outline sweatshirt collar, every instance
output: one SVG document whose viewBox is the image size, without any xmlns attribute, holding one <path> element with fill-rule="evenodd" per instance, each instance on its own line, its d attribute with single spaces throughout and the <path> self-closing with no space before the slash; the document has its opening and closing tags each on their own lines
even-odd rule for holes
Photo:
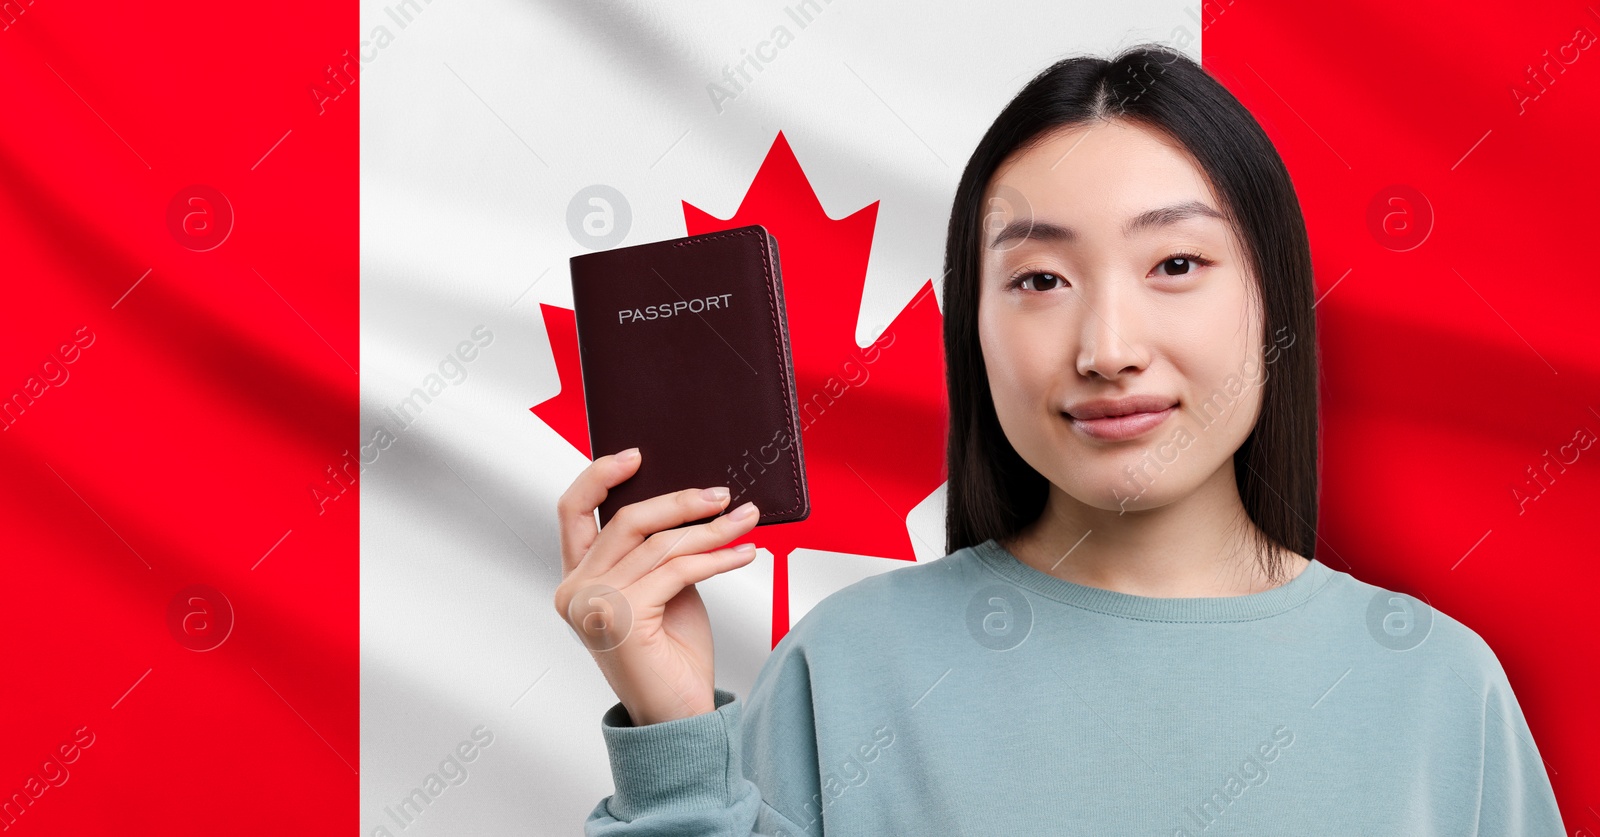
<svg viewBox="0 0 1600 837">
<path fill-rule="evenodd" d="M 1262 592 L 1237 596 L 1179 598 L 1147 597 L 1078 584 L 1050 575 L 1023 562 L 992 538 L 971 548 L 983 564 L 1008 581 L 1047 598 L 1099 613 L 1144 621 L 1206 623 L 1249 621 L 1273 616 L 1303 604 L 1323 588 L 1336 572 L 1314 558 L 1300 574 L 1286 583 Z"/>
</svg>

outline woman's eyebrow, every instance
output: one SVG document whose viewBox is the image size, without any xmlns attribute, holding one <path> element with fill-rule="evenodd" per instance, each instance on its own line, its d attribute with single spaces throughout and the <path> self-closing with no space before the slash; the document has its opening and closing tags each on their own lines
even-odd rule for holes
<svg viewBox="0 0 1600 837">
<path fill-rule="evenodd" d="M 1191 200 L 1164 207 L 1148 210 L 1133 217 L 1123 226 L 1124 237 L 1130 237 L 1141 230 L 1169 225 L 1192 218 L 1203 217 L 1225 220 L 1223 214 L 1206 203 L 1196 200 Z M 1071 227 L 1029 218 L 1018 218 L 1005 225 L 988 246 L 992 249 L 1010 240 L 1025 239 L 1047 242 L 1074 242 L 1078 236 L 1077 231 Z"/>
</svg>

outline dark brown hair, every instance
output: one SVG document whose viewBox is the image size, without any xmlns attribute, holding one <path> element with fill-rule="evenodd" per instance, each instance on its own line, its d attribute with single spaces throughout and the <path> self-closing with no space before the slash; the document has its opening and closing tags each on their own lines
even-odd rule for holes
<svg viewBox="0 0 1600 837">
<path fill-rule="evenodd" d="M 1046 478 L 1025 462 L 1005 437 L 992 401 L 977 328 L 984 193 L 994 172 L 1009 156 L 1057 128 L 1121 118 L 1181 142 L 1205 172 L 1246 252 L 1255 297 L 1262 302 L 1267 340 L 1293 338 L 1289 346 L 1270 358 L 1257 423 L 1234 456 L 1235 477 L 1244 509 L 1259 531 L 1250 533 L 1261 567 L 1269 578 L 1278 579 L 1283 568 L 1273 554 L 1273 543 L 1314 559 L 1319 476 L 1317 368 L 1312 264 L 1304 221 L 1288 171 L 1267 136 L 1243 105 L 1197 63 L 1167 46 L 1146 44 L 1128 48 L 1111 58 L 1077 57 L 1061 60 L 1035 76 L 1000 113 L 972 153 L 958 184 L 949 221 L 943 291 L 945 356 L 949 409 L 946 552 L 1013 535 L 1042 514 L 1049 486 Z"/>
</svg>

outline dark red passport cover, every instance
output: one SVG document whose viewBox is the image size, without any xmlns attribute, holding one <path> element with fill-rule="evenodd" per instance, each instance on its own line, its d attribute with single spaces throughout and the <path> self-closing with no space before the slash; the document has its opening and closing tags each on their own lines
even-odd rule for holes
<svg viewBox="0 0 1600 837">
<path fill-rule="evenodd" d="M 751 226 L 579 255 L 569 259 L 591 453 L 596 458 L 637 445 L 643 457 L 636 474 L 612 489 L 598 509 L 602 528 L 623 505 L 686 488 L 728 486 L 732 495 L 727 510 L 753 500 L 760 511 L 758 525 L 805 520 L 810 510 L 777 243 L 762 226 Z"/>
</svg>

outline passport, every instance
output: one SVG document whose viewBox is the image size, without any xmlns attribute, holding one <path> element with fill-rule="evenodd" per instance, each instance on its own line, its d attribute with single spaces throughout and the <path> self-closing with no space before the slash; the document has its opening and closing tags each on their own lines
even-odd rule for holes
<svg viewBox="0 0 1600 837">
<path fill-rule="evenodd" d="M 591 455 L 595 458 L 637 446 L 643 458 L 633 476 L 612 488 L 597 510 L 602 528 L 625 505 L 681 489 L 728 486 L 731 496 L 728 511 L 750 500 L 759 507 L 758 525 L 804 520 L 810 511 L 790 343 L 777 242 L 763 226 L 750 226 L 572 256 L 569 263 Z"/>
</svg>

